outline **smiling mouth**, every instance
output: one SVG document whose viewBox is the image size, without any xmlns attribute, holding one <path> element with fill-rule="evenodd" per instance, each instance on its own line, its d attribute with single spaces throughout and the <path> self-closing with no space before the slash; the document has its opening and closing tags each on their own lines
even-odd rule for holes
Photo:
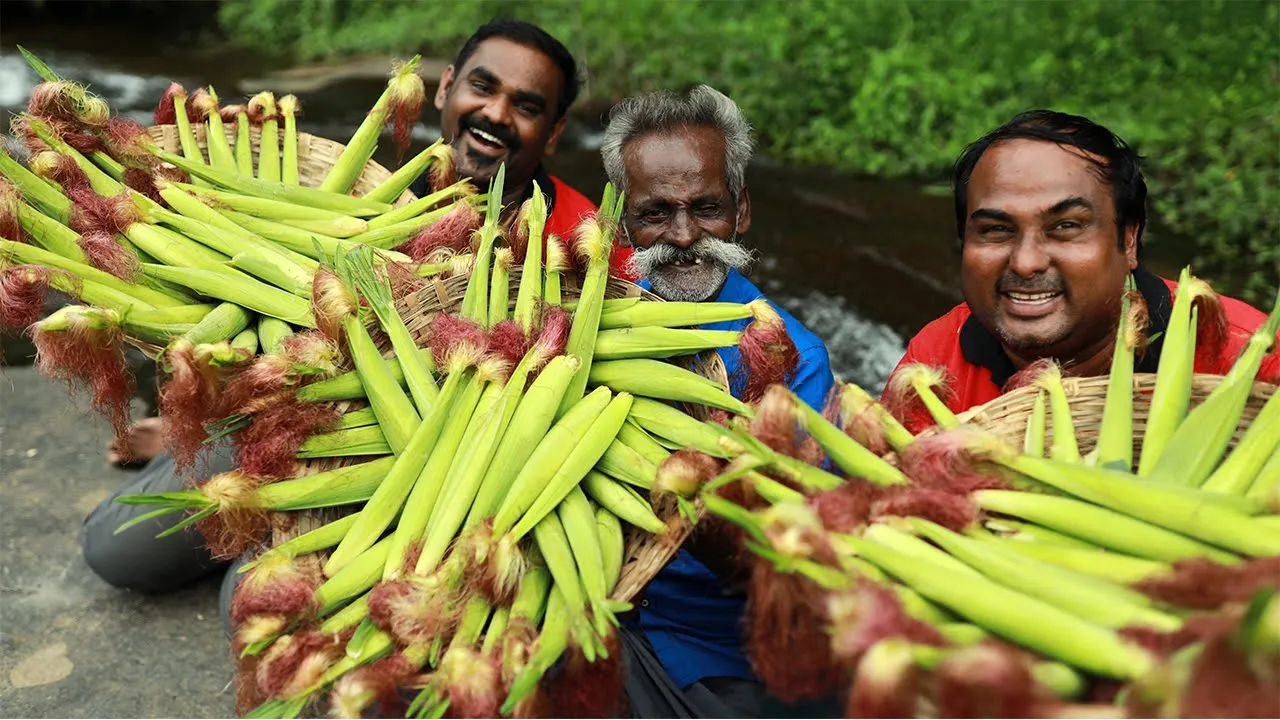
<svg viewBox="0 0 1280 720">
<path fill-rule="evenodd" d="M 489 133 L 474 127 L 469 127 L 467 131 L 477 145 L 482 149 L 494 152 L 500 152 L 508 149 L 507 144 L 499 138 Z"/>
<path fill-rule="evenodd" d="M 1022 305 L 1037 305 L 1046 303 L 1060 296 L 1062 292 L 1017 293 L 1019 292 L 1007 292 L 1002 294 L 1015 303 Z"/>
</svg>

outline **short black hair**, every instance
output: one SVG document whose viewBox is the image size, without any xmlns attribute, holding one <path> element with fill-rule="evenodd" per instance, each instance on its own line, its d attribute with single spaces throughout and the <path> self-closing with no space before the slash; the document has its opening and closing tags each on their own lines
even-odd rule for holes
<svg viewBox="0 0 1280 720">
<path fill-rule="evenodd" d="M 459 72 L 483 41 L 493 38 L 502 38 L 541 52 L 550 58 L 561 71 L 563 83 L 556 107 L 556 120 L 562 118 L 578 96 L 579 84 L 577 64 L 569 50 L 557 39 L 538 26 L 524 21 L 507 18 L 496 18 L 479 27 L 462 46 L 453 62 L 454 69 Z"/>
<path fill-rule="evenodd" d="M 1035 139 L 1077 148 L 1101 159 L 1088 158 L 1102 179 L 1111 186 L 1120 245 L 1123 250 L 1124 230 L 1131 225 L 1137 225 L 1137 248 L 1141 252 L 1147 217 L 1146 201 L 1147 187 L 1140 166 L 1142 157 L 1123 140 L 1106 128 L 1084 117 L 1043 109 L 1037 109 L 1021 113 L 968 146 L 954 165 L 952 178 L 957 236 L 962 245 L 967 221 L 967 187 L 974 168 L 988 148 L 999 142 L 1017 139 Z"/>
</svg>

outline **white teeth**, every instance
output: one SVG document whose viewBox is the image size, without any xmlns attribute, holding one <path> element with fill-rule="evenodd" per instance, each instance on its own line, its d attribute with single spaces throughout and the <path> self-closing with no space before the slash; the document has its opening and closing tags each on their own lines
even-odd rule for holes
<svg viewBox="0 0 1280 720">
<path fill-rule="evenodd" d="M 497 137 L 476 128 L 470 128 L 471 132 L 482 139 L 486 141 L 504 148 L 505 144 Z"/>
<path fill-rule="evenodd" d="M 1020 293 L 1010 292 L 1006 294 L 1013 300 L 1017 302 L 1038 302 L 1056 297 L 1059 294 L 1055 292 L 1037 293 L 1030 294 L 1024 293 Z"/>
<path fill-rule="evenodd" d="M 702 264 L 702 259 L 700 258 L 695 258 L 694 263 L 694 264 L 698 265 Z"/>
</svg>

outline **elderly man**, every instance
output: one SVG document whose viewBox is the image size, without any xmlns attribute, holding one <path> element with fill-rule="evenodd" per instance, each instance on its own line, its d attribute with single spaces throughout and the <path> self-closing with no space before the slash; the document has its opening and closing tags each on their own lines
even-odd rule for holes
<svg viewBox="0 0 1280 720">
<path fill-rule="evenodd" d="M 752 153 L 751 131 L 740 110 L 727 96 L 702 85 L 683 97 L 663 92 L 629 99 L 613 108 L 601 151 L 609 181 L 625 194 L 623 224 L 626 239 L 634 248 L 632 268 L 657 295 L 672 301 L 717 301 L 746 303 L 763 295 L 743 274 L 754 254 L 740 243 L 751 224 L 750 200 L 744 174 Z M 757 717 L 768 700 L 743 651 L 740 628 L 745 599 L 707 566 L 720 560 L 684 550 L 657 576 L 638 599 L 638 622 L 627 623 L 627 692 L 636 717 Z M 822 407 L 834 381 L 823 342 L 777 305 L 801 357 L 790 387 L 813 407 Z M 720 350 L 731 375 L 742 363 L 736 348 Z M 746 321 L 705 326 L 714 329 L 743 329 Z"/>
<path fill-rule="evenodd" d="M 1156 372 L 1176 284 L 1152 273 L 1139 263 L 1146 220 L 1146 188 L 1137 153 L 1109 130 L 1085 118 L 1047 110 L 1022 113 L 969 146 L 955 165 L 953 177 L 956 228 L 962 251 L 962 287 L 965 302 L 928 325 L 911 340 L 900 366 L 918 362 L 947 369 L 949 376 L 949 405 L 956 413 L 997 398 L 1012 375 L 1038 359 L 1054 358 L 1068 375 L 1105 375 L 1110 369 L 1122 291 L 1130 274 L 1147 305 L 1150 319 L 1145 335 L 1154 339 L 1137 360 L 1136 372 Z M 1220 297 L 1226 321 L 1226 339 L 1215 352 L 1197 353 L 1196 372 L 1222 374 L 1229 369 L 1249 336 L 1266 318 L 1261 312 L 1236 299 Z M 1280 356 L 1266 358 L 1259 377 L 1280 378 Z M 927 415 L 919 412 L 905 421 L 916 432 L 933 423 Z"/>
</svg>

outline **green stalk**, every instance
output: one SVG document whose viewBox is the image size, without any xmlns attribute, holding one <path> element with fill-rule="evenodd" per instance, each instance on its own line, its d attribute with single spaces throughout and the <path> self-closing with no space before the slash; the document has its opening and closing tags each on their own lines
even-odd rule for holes
<svg viewBox="0 0 1280 720">
<path fill-rule="evenodd" d="M 12 258 L 28 264 L 40 265 L 66 271 L 81 281 L 90 282 L 107 289 L 119 296 L 124 296 L 132 301 L 131 305 L 150 307 L 176 307 L 187 304 L 180 299 L 141 284 L 130 283 L 89 265 L 76 262 L 42 248 L 31 245 L 0 239 L 0 256 Z"/>
<path fill-rule="evenodd" d="M 297 296 L 258 281 L 235 270 L 226 269 L 214 270 L 151 264 L 143 264 L 143 271 L 148 276 L 187 287 L 203 295 L 225 301 L 238 303 L 261 314 L 272 316 L 295 325 L 314 328 L 315 322 L 311 315 L 309 303 Z"/>
<path fill-rule="evenodd" d="M 582 364 L 570 385 L 558 411 L 562 415 L 585 394 L 592 368 L 600 316 L 608 279 L 609 259 L 613 243 L 614 228 L 619 220 L 619 212 L 615 210 L 615 199 L 621 207 L 621 197 L 615 197 L 612 185 L 606 184 L 600 212 L 597 216 L 585 221 L 580 229 L 579 251 L 585 259 L 587 267 L 582 285 L 578 307 L 575 311 L 565 352 L 578 357 Z"/>
<path fill-rule="evenodd" d="M 410 546 L 423 538 L 450 470 L 471 420 L 480 402 L 485 383 L 481 380 L 479 370 L 468 370 L 462 373 L 448 373 L 442 397 L 453 392 L 449 390 L 450 381 L 462 385 L 457 398 L 449 412 L 450 418 L 422 472 L 414 483 L 400 520 L 392 536 L 392 548 L 384 568 L 384 579 L 391 579 L 399 576 L 404 569 L 405 559 Z"/>
<path fill-rule="evenodd" d="M 422 175 L 436 162 L 451 162 L 450 148 L 440 139 L 421 151 L 362 197 L 381 202 L 394 203 L 409 187 L 416 179 Z"/>
<path fill-rule="evenodd" d="M 298 154 L 298 138 L 296 118 L 300 105 L 296 96 L 291 94 L 283 96 L 277 104 L 284 121 L 284 131 L 282 155 L 282 171 L 281 180 L 288 185 L 299 185 Z"/>
<path fill-rule="evenodd" d="M 234 235 L 236 240 L 230 241 L 223 238 L 222 242 L 242 250 L 254 246 L 279 254 L 283 258 L 307 270 L 314 272 L 320 266 L 315 259 L 285 248 L 245 229 L 232 220 L 180 188 L 177 183 L 162 182 L 159 189 L 162 197 L 178 214 L 217 230 L 220 236 Z M 310 252 L 314 246 L 308 246 Z"/>
<path fill-rule="evenodd" d="M 1248 491 L 1270 459 L 1280 447 L 1280 392 L 1274 392 L 1254 419 L 1235 448 L 1205 482 L 1202 489 L 1206 491 L 1242 495 Z"/>
<path fill-rule="evenodd" d="M 1010 538 L 992 538 L 988 536 L 980 540 L 999 545 L 1010 551 L 1062 567 L 1066 569 L 1125 585 L 1129 585 L 1144 579 L 1168 573 L 1173 570 L 1169 564 L 1143 559 L 1108 551 L 1059 546 Z"/>
<path fill-rule="evenodd" d="M 487 326 L 492 327 L 507 319 L 507 315 L 510 309 L 510 268 L 513 262 L 513 256 L 510 248 L 502 247 L 495 251 L 494 265 L 488 302 L 488 309 Z"/>
<path fill-rule="evenodd" d="M 973 494 L 972 498 L 982 510 L 1016 517 L 1088 542 L 1099 547 L 1142 558 L 1171 562 L 1198 557 L 1206 557 L 1221 563 L 1236 562 L 1234 556 L 1204 543 L 1125 514 L 1070 498 L 1014 491 L 982 490 Z"/>
<path fill-rule="evenodd" d="M 1024 454 L 1036 457 L 1044 457 L 1046 426 L 1046 410 L 1045 391 L 1041 390 L 1036 396 L 1031 414 L 1028 418 L 1027 426 L 1024 436 Z"/>
<path fill-rule="evenodd" d="M 280 157 L 277 111 L 274 95 L 267 90 L 253 97 L 249 103 L 251 111 L 256 105 L 262 108 L 263 118 L 260 129 L 258 160 L 258 176 L 261 180 L 275 182 L 280 181 L 281 164 Z"/>
<path fill-rule="evenodd" d="M 1179 276 L 1178 286 L 1166 331 L 1142 441 L 1137 474 L 1144 477 L 1150 475 L 1157 461 L 1170 442 L 1175 431 L 1185 417 L 1189 406 L 1193 377 L 1196 327 L 1192 304 L 1202 285 L 1193 281 L 1189 267 L 1184 267 Z"/>
<path fill-rule="evenodd" d="M 1134 319 L 1130 317 L 1132 284 L 1132 275 L 1127 282 L 1128 289 L 1122 296 L 1116 342 L 1096 450 L 1098 466 L 1129 472 L 1133 467 L 1133 382 L 1134 354 L 1139 334 L 1143 329 L 1134 326 Z"/>
<path fill-rule="evenodd" d="M 352 136 L 322 183 L 320 188 L 326 191 L 345 194 L 350 191 L 376 150 L 378 139 L 396 103 L 404 101 L 406 95 L 415 91 L 422 93 L 422 82 L 416 71 L 420 58 L 416 55 L 410 61 L 395 69 L 383 93 Z"/>
<path fill-rule="evenodd" d="M 1277 449 L 1256 476 L 1246 495 L 1248 498 L 1262 501 L 1275 498 L 1280 485 L 1280 448 Z"/>
<path fill-rule="evenodd" d="M 69 198 L 52 184 L 34 173 L 13 158 L 4 148 L 0 146 L 0 174 L 7 178 L 19 188 L 25 199 L 46 215 L 63 224 L 69 222 L 72 204 Z"/>
<path fill-rule="evenodd" d="M 479 202 L 479 196 L 469 196 L 465 194 L 472 189 L 466 181 L 461 181 L 447 188 L 437 191 L 380 215 L 368 219 L 369 231 L 379 230 L 421 217 L 445 200 L 458 199 L 444 206 L 451 209 L 456 202 Z"/>
<path fill-rule="evenodd" d="M 220 113 L 217 94 L 211 85 L 207 91 L 211 101 L 207 115 L 206 141 L 211 165 L 226 172 L 236 172 L 236 160 L 231 146 L 226 137 L 226 131 Z"/>
<path fill-rule="evenodd" d="M 367 248 L 355 250 L 347 256 L 356 286 L 368 302 L 382 328 L 390 339 L 415 405 L 420 415 L 425 418 L 437 400 L 439 393 L 431 366 L 418 351 L 418 345 L 394 306 L 394 300 L 388 279 L 377 276 L 374 266 L 372 250 Z"/>
<path fill-rule="evenodd" d="M 532 335 L 538 320 L 539 307 L 542 294 L 542 265 L 543 237 L 547 216 L 546 199 L 536 181 L 533 181 L 533 190 L 521 219 L 526 224 L 527 236 L 526 252 L 513 316 L 525 335 Z"/>
<path fill-rule="evenodd" d="M 636 298 L 606 300 L 600 318 L 600 330 L 645 327 L 691 327 L 721 322 L 728 322 L 751 318 L 751 310 L 747 304 L 720 302 L 693 303 L 689 302 L 671 302 L 655 303 Z"/>
<path fill-rule="evenodd" d="M 592 362 L 587 378 L 589 385 L 606 386 L 617 392 L 628 392 L 635 395 L 658 399 L 697 403 L 730 411 L 735 414 L 750 417 L 754 414 L 750 407 L 728 393 L 724 387 L 691 371 L 663 361 L 647 359 L 630 359 Z"/>
<path fill-rule="evenodd" d="M 460 313 L 462 317 L 481 323 L 486 322 L 488 317 L 487 298 L 490 286 L 489 277 L 494 245 L 501 232 L 500 223 L 505 171 L 505 163 L 500 168 L 491 182 L 489 190 L 489 199 L 485 221 L 479 232 L 479 244 L 473 269 L 461 304 Z"/>
<path fill-rule="evenodd" d="M 283 340 L 294 332 L 292 327 L 287 323 L 279 319 L 264 315 L 259 318 L 258 325 L 258 334 L 264 353 L 273 354 L 278 351 Z"/>
<path fill-rule="evenodd" d="M 402 452 L 422 420 L 413 404 L 400 388 L 391 372 L 388 362 L 382 357 L 364 324 L 353 315 L 348 315 L 343 320 L 343 328 L 355 367 L 389 445 L 396 454 Z"/>
<path fill-rule="evenodd" d="M 1142 676 L 1152 668 L 1153 660 L 1147 653 L 1125 642 L 1113 632 L 1078 618 L 1053 606 L 979 577 L 974 577 L 937 564 L 911 557 L 861 538 L 851 537 L 846 540 L 854 546 L 860 556 L 902 580 L 925 597 L 940 604 L 979 626 L 1003 636 L 1014 643 L 1100 676 L 1121 679 L 1133 679 Z"/>
<path fill-rule="evenodd" d="M 1052 426 L 1052 440 L 1049 450 L 1049 457 L 1062 462 L 1078 463 L 1082 461 L 1077 442 L 1072 416 L 1070 404 L 1065 392 L 1060 368 L 1055 365 L 1037 377 L 1036 384 L 1048 393 L 1050 418 Z"/>
<path fill-rule="evenodd" d="M 895 467 L 859 443 L 830 422 L 791 391 L 785 390 L 790 399 L 793 413 L 798 423 L 819 444 L 832 460 L 850 476 L 862 478 L 874 484 L 884 486 L 910 483 L 909 479 Z"/>
<path fill-rule="evenodd" d="M 254 154 L 251 137 L 249 117 L 243 106 L 236 116 L 236 137 L 235 154 L 237 174 L 244 177 L 252 178 L 254 174 Z"/>
</svg>

